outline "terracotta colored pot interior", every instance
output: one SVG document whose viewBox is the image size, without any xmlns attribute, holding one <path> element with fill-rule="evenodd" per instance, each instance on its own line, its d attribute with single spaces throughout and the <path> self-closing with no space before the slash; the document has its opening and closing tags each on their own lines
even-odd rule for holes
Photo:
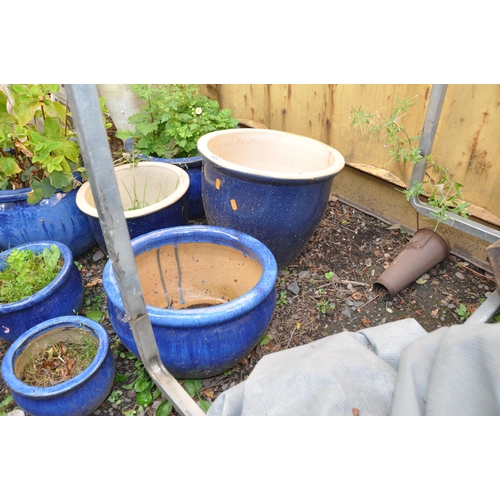
<svg viewBox="0 0 500 500">
<path fill-rule="evenodd" d="M 14 364 L 14 373 L 19 380 L 22 380 L 22 375 L 26 367 L 39 352 L 49 346 L 60 341 L 65 342 L 69 340 L 76 343 L 83 343 L 82 334 L 89 338 L 98 346 L 98 339 L 86 330 L 81 328 L 68 328 L 68 326 L 62 326 L 48 330 L 34 338 L 24 347 L 22 351 L 17 357 Z"/>
<path fill-rule="evenodd" d="M 207 307 L 225 303 L 235 299 L 248 292 L 257 284 L 263 273 L 263 267 L 258 261 L 232 247 L 204 242 L 192 242 L 166 245 L 142 253 L 136 257 L 136 261 L 139 277 L 147 305 L 159 308 L 188 309 Z"/>
</svg>

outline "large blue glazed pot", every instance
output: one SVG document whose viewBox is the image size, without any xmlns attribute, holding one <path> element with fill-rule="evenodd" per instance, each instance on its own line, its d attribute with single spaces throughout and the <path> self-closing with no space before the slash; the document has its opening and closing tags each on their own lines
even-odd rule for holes
<svg viewBox="0 0 500 500">
<path fill-rule="evenodd" d="M 1 367 L 2 376 L 16 404 L 26 412 L 35 416 L 79 416 L 90 415 L 103 403 L 109 394 L 113 385 L 115 369 L 112 352 L 109 348 L 109 341 L 107 332 L 101 325 L 85 317 L 73 316 L 64 316 L 43 322 L 28 330 L 11 345 L 4 356 Z M 98 345 L 97 354 L 89 366 L 79 374 L 68 380 L 49 387 L 40 387 L 29 385 L 22 381 L 23 370 L 38 349 L 55 342 L 69 340 L 78 341 L 82 335 L 87 335 Z"/>
<path fill-rule="evenodd" d="M 201 166 L 202 168 L 202 161 L 200 156 L 196 156 L 184 158 L 162 158 L 142 155 L 142 154 L 136 154 L 137 158 L 145 161 L 165 163 L 178 166 L 184 169 L 188 174 L 190 182 L 187 194 L 188 215 L 190 220 L 195 220 L 204 217 L 204 212 L 201 193 L 202 177 Z M 133 138 L 130 138 L 125 141 L 124 146 L 125 150 L 129 152 L 133 150 Z"/>
<path fill-rule="evenodd" d="M 14 190 L 6 190 L 0 191 L 0 250 L 5 250 L 24 243 L 48 240 L 61 242 L 70 248 L 75 258 L 80 256 L 91 250 L 96 244 L 95 240 L 88 221 L 85 215 L 81 213 L 76 204 L 77 189 L 66 193 L 58 192 L 51 197 L 43 199 L 38 203 L 33 205 L 26 202 L 30 188 Z"/>
<path fill-rule="evenodd" d="M 333 180 L 344 166 L 344 158 L 337 150 L 316 140 L 299 135 L 268 129 L 232 129 L 209 133 L 201 137 L 197 144 L 203 163 L 202 197 L 208 224 L 235 229 L 255 237 L 265 244 L 273 253 L 280 269 L 294 262 L 311 238 L 323 216 L 331 193 Z"/>
<path fill-rule="evenodd" d="M 189 175 L 179 166 L 152 162 L 141 162 L 136 165 L 123 165 L 114 169 L 124 213 L 131 239 L 154 230 L 188 224 L 187 193 L 190 183 Z M 94 236 L 101 249 L 107 254 L 106 245 L 99 221 L 98 214 L 89 183 L 85 183 L 78 192 L 76 201 L 78 207 L 88 218 Z M 137 205 L 143 208 L 134 209 Z"/>
<path fill-rule="evenodd" d="M 255 238 L 230 229 L 196 225 L 162 230 L 146 234 L 133 240 L 132 244 L 142 289 L 162 362 L 174 377 L 182 379 L 194 379 L 212 377 L 228 370 L 251 351 L 263 336 L 271 320 L 276 304 L 276 289 L 277 265 L 270 250 Z M 129 326 L 112 267 L 108 261 L 103 272 L 103 286 L 108 299 L 108 310 L 111 324 L 124 345 L 139 358 L 138 349 Z"/>
<path fill-rule="evenodd" d="M 74 262 L 73 255 L 70 249 L 62 243 L 54 241 L 43 241 L 35 243 L 30 243 L 14 247 L 20 250 L 30 249 L 37 254 L 54 244 L 58 246 L 63 261 L 62 268 L 54 280 L 45 287 L 31 296 L 17 302 L 6 304 L 0 304 L 0 339 L 11 343 L 29 329 L 41 322 L 60 316 L 78 314 L 82 308 L 84 296 L 84 288 L 80 273 Z M 6 267 L 8 257 L 14 249 L 0 253 L 0 271 Z"/>
</svg>

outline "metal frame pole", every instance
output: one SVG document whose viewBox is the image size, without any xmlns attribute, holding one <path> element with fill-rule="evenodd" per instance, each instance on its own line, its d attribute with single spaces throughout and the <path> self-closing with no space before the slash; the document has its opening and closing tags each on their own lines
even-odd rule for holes
<svg viewBox="0 0 500 500">
<path fill-rule="evenodd" d="M 437 84 L 432 86 L 432 89 L 427 109 L 422 133 L 419 145 L 422 156 L 427 156 L 431 152 L 447 88 L 446 84 Z M 447 211 L 448 218 L 444 223 L 471 235 L 492 243 L 500 240 L 500 231 Z M 410 202 L 413 207 L 418 213 L 431 218 L 436 219 L 436 211 L 427 203 L 422 202 L 418 197 L 411 197 Z M 410 182 L 410 186 L 416 183 L 423 182 L 427 165 L 426 159 L 414 165 Z"/>
<path fill-rule="evenodd" d="M 200 416 L 205 414 L 177 381 L 167 370 L 161 360 L 144 299 L 135 261 L 115 175 L 111 153 L 100 107 L 97 85 L 67 84 L 66 89 L 73 120 L 96 207 L 109 256 L 117 281 L 118 287 L 129 323 L 143 364 L 157 386 L 181 415 Z"/>
</svg>

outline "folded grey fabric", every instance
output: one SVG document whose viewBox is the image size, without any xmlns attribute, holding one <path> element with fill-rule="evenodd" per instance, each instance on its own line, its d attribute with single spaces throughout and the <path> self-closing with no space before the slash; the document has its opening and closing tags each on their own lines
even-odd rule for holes
<svg viewBox="0 0 500 500">
<path fill-rule="evenodd" d="M 467 323 L 439 329 L 418 340 L 404 349 L 401 354 L 395 387 L 391 415 L 469 416 L 483 416 L 500 415 L 500 323 L 467 325 Z"/>
<path fill-rule="evenodd" d="M 325 415 L 390 415 L 400 353 L 403 348 L 425 335 L 426 331 L 413 318 L 398 321 L 355 332 L 344 332 L 298 347 L 264 356 L 257 364 L 248 379 L 222 393 L 211 406 L 207 415 L 291 415 L 302 416 Z"/>
<path fill-rule="evenodd" d="M 298 347 L 264 356 L 258 363 L 248 379 L 222 393 L 211 406 L 208 416 L 225 415 L 337 416 L 428 415 L 436 416 L 471 415 L 500 415 L 500 323 L 488 324 L 464 324 L 441 328 L 428 334 L 414 319 L 405 319 L 355 332 L 344 332 Z"/>
</svg>

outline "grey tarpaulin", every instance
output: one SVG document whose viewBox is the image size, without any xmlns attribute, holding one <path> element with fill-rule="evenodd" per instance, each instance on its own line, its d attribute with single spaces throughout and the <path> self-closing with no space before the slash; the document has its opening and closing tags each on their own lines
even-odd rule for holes
<svg viewBox="0 0 500 500">
<path fill-rule="evenodd" d="M 405 415 L 500 415 L 500 324 L 456 325 L 428 333 L 413 319 L 405 319 L 355 332 L 344 332 L 298 347 L 264 356 L 257 364 L 248 379 L 222 393 L 211 406 L 207 415 L 298 415 L 303 416 L 326 415 L 357 415 L 364 416 Z"/>
</svg>

